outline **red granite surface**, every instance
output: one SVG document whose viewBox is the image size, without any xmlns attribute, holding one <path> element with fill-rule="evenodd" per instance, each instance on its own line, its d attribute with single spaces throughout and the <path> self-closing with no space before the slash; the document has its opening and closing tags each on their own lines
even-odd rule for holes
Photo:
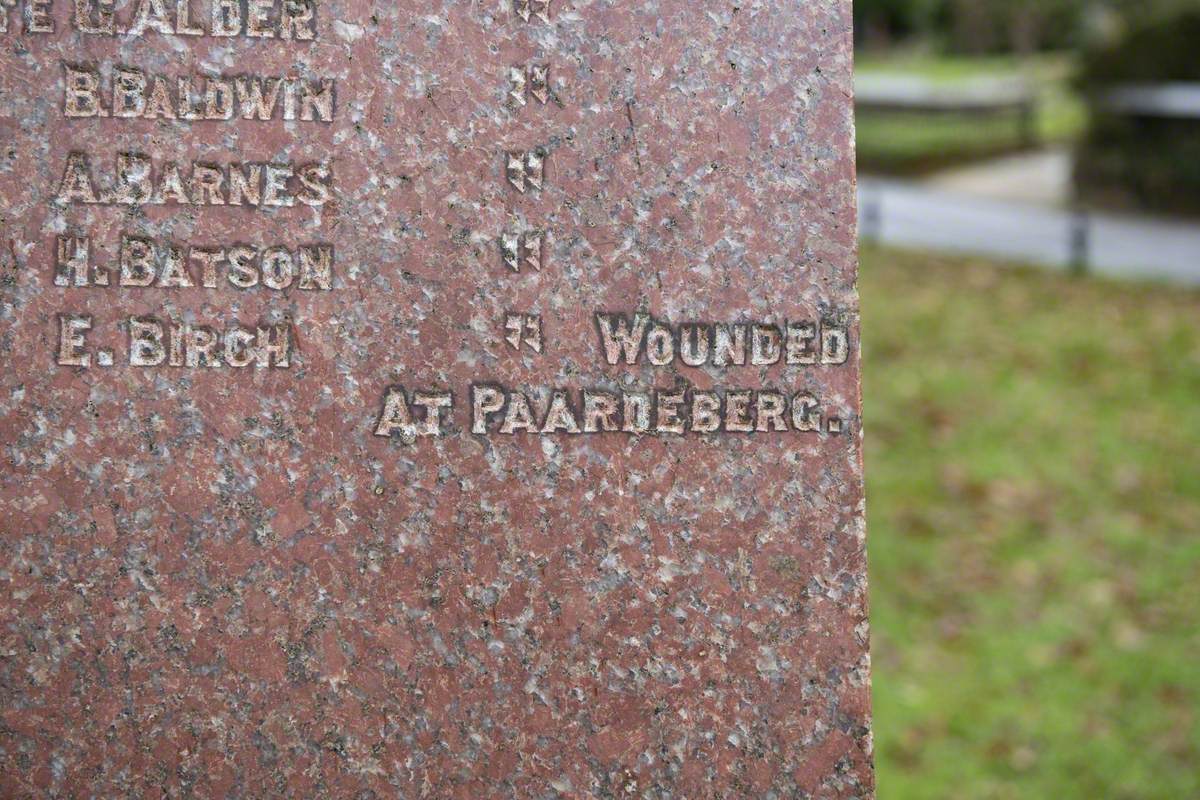
<svg viewBox="0 0 1200 800">
<path fill-rule="evenodd" d="M 316 40 L 79 35 L 62 0 L 56 0 L 54 35 L 21 33 L 17 9 L 0 45 L 0 657 L 0 794 L 6 797 L 859 798 L 873 797 L 859 391 L 849 1 L 554 0 L 547 23 L 499 2 L 321 2 Z M 472 383 L 543 389 L 769 387 L 815 393 L 846 422 L 842 434 L 472 435 L 469 416 Z M 84 231 L 109 260 L 123 232 L 200 244 L 333 243 L 338 263 L 332 292 L 54 286 L 55 237 Z M 333 123 L 63 118 L 64 62 L 184 74 L 327 76 L 337 80 Z M 119 153 L 133 150 L 165 162 L 325 162 L 333 168 L 332 202 L 283 208 L 88 205 L 55 201 L 69 152 L 87 152 L 101 183 Z M 642 311 L 673 322 L 840 318 L 850 329 L 851 360 L 843 366 L 609 366 L 598 343 L 595 313 Z M 171 320 L 289 324 L 296 341 L 290 369 L 131 368 L 121 320 L 143 314 Z M 440 438 L 375 437 L 381 394 L 395 385 L 451 391 L 455 405 Z M 115 366 L 80 368 L 56 364 L 60 313 L 93 315 L 92 346 L 113 349 Z M 494 248 L 502 229 L 523 222 L 550 232 L 543 270 L 507 271 Z M 546 187 L 519 195 L 505 181 L 503 153 L 537 147 L 547 150 Z M 549 63 L 552 101 L 506 106 L 510 66 Z M 545 350 L 513 352 L 500 330 L 507 311 L 541 315 Z"/>
</svg>

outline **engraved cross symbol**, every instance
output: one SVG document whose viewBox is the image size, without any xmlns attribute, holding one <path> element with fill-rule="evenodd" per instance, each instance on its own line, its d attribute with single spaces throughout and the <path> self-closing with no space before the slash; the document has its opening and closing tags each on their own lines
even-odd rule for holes
<svg viewBox="0 0 1200 800">
<path fill-rule="evenodd" d="M 535 271 L 541 271 L 545 236 L 541 232 L 519 233 L 505 232 L 500 238 L 500 245 L 502 257 L 506 265 L 515 273 L 520 273 L 523 265 L 527 266 Z"/>
<path fill-rule="evenodd" d="M 520 107 L 526 105 L 526 96 L 531 95 L 543 105 L 547 103 L 550 97 L 549 86 L 549 64 L 512 67 L 510 71 L 510 78 L 512 85 L 509 96 L 513 103 Z"/>
<path fill-rule="evenodd" d="M 529 72 L 530 93 L 543 104 L 547 103 L 549 99 L 549 64 L 544 65 L 530 65 Z"/>
<path fill-rule="evenodd" d="M 520 351 L 522 345 L 540 354 L 543 348 L 541 316 L 524 314 L 508 314 L 505 321 L 506 341 L 514 350 Z"/>
<path fill-rule="evenodd" d="M 531 18 L 535 16 L 540 19 L 546 22 L 550 22 L 550 4 L 551 0 L 514 0 L 514 10 L 525 22 L 529 22 Z"/>
<path fill-rule="evenodd" d="M 524 193 L 528 190 L 541 190 L 543 186 L 545 173 L 545 158 L 543 151 L 519 151 L 506 153 L 506 177 L 509 183 L 519 192 Z"/>
</svg>

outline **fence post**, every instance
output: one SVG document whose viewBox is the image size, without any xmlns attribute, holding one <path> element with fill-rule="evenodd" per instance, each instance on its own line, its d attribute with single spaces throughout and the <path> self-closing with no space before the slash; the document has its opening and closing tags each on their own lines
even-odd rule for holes
<svg viewBox="0 0 1200 800">
<path fill-rule="evenodd" d="M 862 193 L 862 219 L 860 237 L 863 241 L 874 244 L 880 241 L 882 234 L 882 192 L 872 189 L 868 189 Z"/>
<path fill-rule="evenodd" d="M 1081 205 L 1077 205 L 1072 212 L 1071 221 L 1069 251 L 1069 271 L 1075 275 L 1086 275 L 1090 269 L 1091 229 L 1091 220 L 1087 209 Z"/>
</svg>

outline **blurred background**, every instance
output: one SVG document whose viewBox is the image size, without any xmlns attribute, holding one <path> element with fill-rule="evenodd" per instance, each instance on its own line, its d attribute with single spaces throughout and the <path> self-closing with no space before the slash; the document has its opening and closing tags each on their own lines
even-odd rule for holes
<svg viewBox="0 0 1200 800">
<path fill-rule="evenodd" d="M 856 0 L 864 373 L 879 797 L 889 800 L 912 798 L 1200 798 L 1200 0 Z"/>
</svg>

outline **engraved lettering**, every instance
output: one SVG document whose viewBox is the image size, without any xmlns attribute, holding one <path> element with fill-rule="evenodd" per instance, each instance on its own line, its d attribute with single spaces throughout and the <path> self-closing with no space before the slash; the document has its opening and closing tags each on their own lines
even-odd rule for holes
<svg viewBox="0 0 1200 800">
<path fill-rule="evenodd" d="M 265 121 L 274 118 L 283 81 L 277 78 L 240 77 L 235 79 L 236 96 L 241 109 L 242 119 L 249 120 L 256 119 Z"/>
<path fill-rule="evenodd" d="M 525 391 L 486 384 L 472 386 L 471 431 L 477 435 L 502 434 L 568 435 L 614 433 L 633 435 L 711 435 L 722 431 L 743 434 L 821 433 L 823 423 L 830 434 L 841 433 L 845 427 L 839 418 L 822 419 L 818 401 L 807 393 L 789 394 L 771 389 L 758 390 L 740 389 L 706 391 L 685 389 L 640 391 L 628 389 L 611 392 L 599 390 L 536 389 Z M 412 420 L 410 405 L 400 406 L 400 398 L 387 395 L 380 420 L 389 419 L 400 425 Z"/>
<path fill-rule="evenodd" d="M 389 437 L 398 433 L 402 439 L 410 441 L 418 437 L 442 436 L 443 411 L 452 407 L 453 403 L 451 394 L 444 392 L 415 391 L 410 401 L 403 387 L 394 386 L 387 388 L 374 432 L 374 436 Z M 418 415 L 414 414 L 414 408 L 423 409 L 422 419 L 418 420 Z"/>
<path fill-rule="evenodd" d="M 528 399 L 522 392 L 516 392 L 509 395 L 503 422 L 500 429 L 500 433 L 510 435 L 520 431 L 533 433 L 537 431 L 537 425 Z"/>
<path fill-rule="evenodd" d="M 777 324 L 765 322 L 712 324 L 693 322 L 674 324 L 651 319 L 645 314 L 634 314 L 632 324 L 629 315 L 598 313 L 596 317 L 601 349 L 608 364 L 617 365 L 623 359 L 625 364 L 633 365 L 643 360 L 654 366 L 666 366 L 678 362 L 690 367 L 762 366 L 771 366 L 785 362 L 790 366 L 819 364 L 826 366 L 842 365 L 848 361 L 851 349 L 848 329 L 831 322 L 800 321 Z"/>
<path fill-rule="evenodd" d="M 786 399 L 781 393 L 770 391 L 762 391 L 757 394 L 755 402 L 756 417 L 757 421 L 755 428 L 758 432 L 763 433 L 774 431 L 784 431 L 788 430 L 785 418 L 787 407 Z"/>
<path fill-rule="evenodd" d="M 123 287 L 147 287 L 153 284 L 156 274 L 152 245 L 149 239 L 129 236 L 122 239 L 120 254 L 120 262 L 119 285 Z"/>
<path fill-rule="evenodd" d="M 609 393 L 585 391 L 583 395 L 584 403 L 584 431 L 588 433 L 611 432 L 619 430 L 620 425 L 617 419 L 620 409 L 617 397 Z"/>
<path fill-rule="evenodd" d="M 176 0 L 176 31 L 179 35 L 190 36 L 203 36 L 203 30 L 194 24 L 192 18 L 189 0 Z"/>
<path fill-rule="evenodd" d="M 74 0 L 73 25 L 76 30 L 82 33 L 112 35 L 115 31 L 115 0 Z"/>
<path fill-rule="evenodd" d="M 214 0 L 212 10 L 212 35 L 218 37 L 230 37 L 238 35 L 242 28 L 242 18 L 241 3 L 236 0 Z"/>
<path fill-rule="evenodd" d="M 130 35 L 142 35 L 148 30 L 152 29 L 159 33 L 170 35 L 174 33 L 174 25 L 170 20 L 165 4 L 165 0 L 136 0 L 133 20 L 126 32 Z"/>
<path fill-rule="evenodd" d="M 654 366 L 664 366 L 670 364 L 675 358 L 674 341 L 670 329 L 656 322 L 650 326 L 646 335 L 645 345 L 648 359 Z"/>
<path fill-rule="evenodd" d="M 770 325 L 753 325 L 752 330 L 752 347 L 751 364 L 758 366 L 773 365 L 779 361 L 781 356 L 781 336 L 777 327 Z"/>
<path fill-rule="evenodd" d="M 89 367 L 91 363 L 91 357 L 86 349 L 86 333 L 92 329 L 93 321 L 91 316 L 82 315 L 62 314 L 59 318 L 59 344 L 57 356 L 57 363 L 62 366 Z"/>
<path fill-rule="evenodd" d="M 792 400 L 792 427 L 799 432 L 820 432 L 820 420 L 817 411 L 819 404 L 815 398 L 807 394 L 797 394 Z"/>
<path fill-rule="evenodd" d="M 572 434 L 580 434 L 580 427 L 577 419 L 566 392 L 560 390 L 554 392 L 541 430 L 543 434 L 565 433 Z"/>
<path fill-rule="evenodd" d="M 291 345 L 291 332 L 288 326 L 273 326 L 263 327 L 259 326 L 255 332 L 255 341 L 257 349 L 257 357 L 256 366 L 260 368 L 268 368 L 273 367 L 286 368 L 290 367 Z"/>
<path fill-rule="evenodd" d="M 130 330 L 129 365 L 140 367 L 153 367 L 162 364 L 165 360 L 167 355 L 163 345 L 164 330 L 161 324 L 153 318 L 135 318 L 129 320 Z"/>
<path fill-rule="evenodd" d="M 680 358 L 686 366 L 698 367 L 707 363 L 711 345 L 711 331 L 707 325 L 682 325 L 680 329 Z"/>
<path fill-rule="evenodd" d="M 194 162 L 183 167 L 169 160 L 157 166 L 150 157 L 139 153 L 119 153 L 115 159 L 115 170 L 104 189 L 99 189 L 93 175 L 91 160 L 86 153 L 76 152 L 69 155 L 57 193 L 59 202 L 84 204 L 161 205 L 169 204 L 207 206 L 233 205 L 291 207 L 297 203 L 317 207 L 325 205 L 332 197 L 333 174 L 328 164 L 320 163 L 295 165 L 288 163 L 222 165 Z"/>
<path fill-rule="evenodd" d="M 719 367 L 731 365 L 742 366 L 746 361 L 746 325 L 733 324 L 735 325 L 715 325 L 715 340 L 713 364 Z"/>
<path fill-rule="evenodd" d="M 314 207 L 321 207 L 330 200 L 330 192 L 332 184 L 332 174 L 328 165 L 321 163 L 300 166 L 296 172 L 300 185 L 300 190 L 296 198 L 303 204 Z"/>
<path fill-rule="evenodd" d="M 235 368 L 243 368 L 251 365 L 256 357 L 254 347 L 256 340 L 256 335 L 247 330 L 235 329 L 228 332 L 225 337 L 224 358 L 228 365 Z"/>
<path fill-rule="evenodd" d="M 413 404 L 420 407 L 424 410 L 424 422 L 417 430 L 417 436 L 436 436 L 441 434 L 442 410 L 451 408 L 453 404 L 452 395 L 445 392 L 424 392 L 418 391 L 413 393 Z"/>
<path fill-rule="evenodd" d="M 143 36 L 148 34 L 188 37 L 208 36 L 217 37 L 278 38 L 290 41 L 313 41 L 317 33 L 317 0 L 206 0 L 207 9 L 198 14 L 194 14 L 191 0 L 134 0 L 128 3 L 117 3 L 112 0 L 73 0 L 72 22 L 75 29 L 82 34 Z M 26 0 L 28 6 L 42 9 L 38 16 L 39 24 L 47 21 L 51 0 Z"/>
<path fill-rule="evenodd" d="M 829 365 L 841 365 L 847 362 L 849 354 L 848 334 L 844 328 L 835 328 L 831 327 L 826 329 L 822 344 L 822 364 Z"/>
<path fill-rule="evenodd" d="M 691 412 L 692 430 L 699 433 L 712 433 L 718 431 L 721 426 L 721 399 L 716 393 L 698 391 L 693 394 Z"/>
<path fill-rule="evenodd" d="M 109 272 L 92 266 L 90 238 L 60 235 L 57 239 L 54 282 L 56 286 L 64 287 L 109 286 Z"/>
<path fill-rule="evenodd" d="M 271 368 L 288 369 L 291 364 L 291 330 L 286 324 L 249 327 L 234 325 L 222 330 L 208 325 L 170 324 L 155 318 L 142 316 L 129 318 L 129 366 L 146 368 L 163 366 L 184 367 L 193 369 L 222 367 L 267 369 Z"/>
<path fill-rule="evenodd" d="M 661 393 L 657 394 L 656 415 L 656 430 L 660 433 L 684 434 L 685 430 L 684 420 L 679 416 L 680 408 L 685 403 L 685 393 L 681 391 L 674 393 Z"/>
<path fill-rule="evenodd" d="M 651 399 L 649 394 L 644 392 L 624 392 L 623 397 L 623 428 L 625 432 L 638 435 L 648 433 L 651 428 Z"/>
<path fill-rule="evenodd" d="M 277 292 L 294 287 L 302 292 L 331 291 L 334 287 L 335 252 L 330 244 L 305 244 L 294 248 L 282 245 L 259 248 L 241 244 L 199 246 L 157 241 L 142 237 L 123 235 L 120 241 L 118 266 L 119 286 L 127 288 L 183 289 L 188 288 L 217 289 L 224 285 L 241 290 L 263 287 Z M 69 280 L 69 272 L 79 285 L 80 253 L 68 250 L 69 245 L 65 236 L 60 242 L 60 265 L 56 282 Z M 97 285 L 107 285 L 107 271 L 98 271 Z M 68 255 L 72 260 L 63 262 Z"/>
<path fill-rule="evenodd" d="M 634 365 L 638 358 L 649 322 L 649 317 L 643 314 L 636 314 L 632 326 L 625 315 L 597 314 L 596 319 L 606 360 L 609 365 L 617 365 L 623 358 L 626 365 Z"/>
<path fill-rule="evenodd" d="M 280 28 L 280 37 L 285 40 L 310 41 L 316 38 L 316 16 L 317 0 L 282 0 Z"/>
<path fill-rule="evenodd" d="M 254 38 L 275 38 L 277 22 L 272 21 L 275 16 L 276 4 L 275 0 L 247 0 L 247 25 L 246 30 L 247 36 Z"/>
<path fill-rule="evenodd" d="M 97 195 L 91 174 L 90 163 L 86 154 L 76 152 L 69 155 L 58 193 L 59 200 L 66 203 L 97 203 Z"/>
<path fill-rule="evenodd" d="M 65 73 L 64 85 L 65 89 L 64 106 L 64 115 L 71 118 L 106 116 L 100 103 L 100 82 L 98 74 L 90 69 L 68 65 L 64 65 Z"/>
<path fill-rule="evenodd" d="M 216 367 L 220 364 L 217 354 L 219 338 L 215 330 L 207 326 L 189 326 L 184 327 L 185 343 L 185 365 L 190 368 L 207 367 Z"/>
<path fill-rule="evenodd" d="M 472 406 L 472 433 L 482 435 L 488 433 L 489 418 L 503 409 L 505 405 L 505 393 L 498 388 L 491 386 L 471 386 Z"/>
<path fill-rule="evenodd" d="M 725 429 L 731 432 L 752 432 L 755 426 L 749 415 L 752 396 L 752 391 L 731 391 L 726 394 Z"/>
<path fill-rule="evenodd" d="M 53 0 L 26 0 L 26 32 L 37 34 L 51 34 L 55 32 L 55 23 L 52 16 Z"/>
<path fill-rule="evenodd" d="M 380 414 L 375 428 L 374 435 L 382 437 L 389 437 L 395 433 L 400 433 L 406 438 L 414 438 L 416 434 L 407 397 L 402 387 L 394 386 L 387 389 Z"/>
</svg>

